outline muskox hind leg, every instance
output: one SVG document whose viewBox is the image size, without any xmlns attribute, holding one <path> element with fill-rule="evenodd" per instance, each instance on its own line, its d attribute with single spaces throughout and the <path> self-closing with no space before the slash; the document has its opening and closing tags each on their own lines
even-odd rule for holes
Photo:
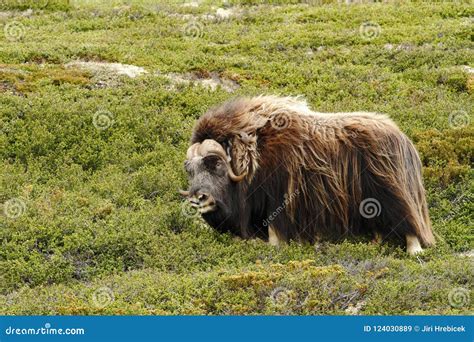
<svg viewBox="0 0 474 342">
<path fill-rule="evenodd" d="M 407 234 L 406 237 L 407 253 L 411 255 L 414 255 L 423 252 L 423 250 L 418 239 L 416 235 Z"/>
<path fill-rule="evenodd" d="M 382 237 L 397 237 L 403 240 L 402 242 L 406 242 L 406 249 L 408 254 L 414 255 L 423 251 L 421 246 L 422 242 L 419 232 L 425 229 L 424 224 L 420 216 L 417 205 L 405 191 L 405 196 L 401 196 L 402 191 L 391 184 L 394 187 L 386 186 L 376 186 L 374 190 L 370 191 L 366 196 L 368 203 L 377 203 L 377 212 L 364 212 L 364 206 L 361 207 L 361 214 L 366 217 L 363 220 L 364 224 L 374 232 L 374 241 L 380 241 Z M 367 214 L 373 214 L 368 217 Z"/>
<path fill-rule="evenodd" d="M 380 140 L 373 148 L 365 161 L 367 168 L 363 175 L 364 198 L 373 198 L 380 204 L 380 217 L 365 221 L 377 230 L 381 230 L 384 235 L 388 236 L 393 234 L 406 240 L 407 252 L 412 255 L 423 251 L 422 246 L 427 247 L 435 243 L 432 232 L 421 174 L 421 162 L 413 145 L 405 135 L 396 134 L 385 140 Z"/>
<path fill-rule="evenodd" d="M 268 228 L 268 234 L 269 238 L 268 240 L 269 244 L 273 246 L 277 246 L 280 245 L 280 241 L 281 241 L 278 237 L 276 233 L 276 229 L 272 226 L 274 225 L 269 225 Z"/>
</svg>

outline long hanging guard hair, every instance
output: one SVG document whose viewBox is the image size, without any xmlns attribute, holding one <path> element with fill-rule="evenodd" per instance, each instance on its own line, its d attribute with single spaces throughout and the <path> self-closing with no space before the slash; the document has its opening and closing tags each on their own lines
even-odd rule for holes
<svg viewBox="0 0 474 342">
<path fill-rule="evenodd" d="M 340 238 L 348 234 L 357 234 L 372 232 L 403 237 L 408 233 L 418 237 L 422 245 L 427 246 L 434 244 L 421 173 L 421 162 L 413 144 L 388 117 L 379 114 L 362 112 L 350 113 L 320 113 L 310 110 L 304 100 L 292 97 L 261 96 L 252 98 L 238 98 L 210 110 L 197 121 L 190 143 L 212 139 L 221 144 L 231 155 L 232 168 L 236 174 L 246 174 L 245 179 L 239 184 L 241 216 L 240 228 L 242 237 L 254 236 L 268 216 L 285 202 L 284 211 L 275 217 L 273 222 L 279 239 L 313 242 L 320 237 Z M 362 205 L 372 199 L 374 207 L 366 207 L 376 212 L 364 215 Z"/>
</svg>

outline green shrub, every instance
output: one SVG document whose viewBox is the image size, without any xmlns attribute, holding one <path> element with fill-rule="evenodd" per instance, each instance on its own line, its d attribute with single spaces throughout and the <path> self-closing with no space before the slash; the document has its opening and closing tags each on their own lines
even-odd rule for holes
<svg viewBox="0 0 474 342">
<path fill-rule="evenodd" d="M 14 9 L 23 10 L 31 8 L 32 9 L 58 10 L 67 10 L 71 8 L 70 0 L 2 0 L 0 3 L 0 9 L 5 10 L 10 10 Z"/>
<path fill-rule="evenodd" d="M 294 1 L 279 1 L 280 6 L 254 1 L 239 1 L 236 16 L 226 20 L 206 20 L 201 16 L 214 13 L 221 2 L 208 1 L 195 8 L 144 0 L 125 4 L 121 1 L 100 2 L 76 1 L 69 7 L 59 1 L 51 1 L 42 9 L 37 1 L 32 13 L 12 11 L 0 16 L 0 23 L 21 23 L 22 37 L 0 35 L 0 314 L 461 314 L 472 312 L 472 302 L 450 304 L 453 291 L 472 294 L 473 204 L 472 77 L 464 66 L 471 65 L 469 23 L 473 13 L 468 3 L 431 2 L 347 5 L 329 1 L 311 6 Z M 185 207 L 178 191 L 188 185 L 182 165 L 195 120 L 210 107 L 234 96 L 264 94 L 303 95 L 316 111 L 374 111 L 387 113 L 416 144 L 424 167 L 424 180 L 437 244 L 416 258 L 406 255 L 403 240 L 394 236 L 380 245 L 370 243 L 370 237 L 349 237 L 336 243 L 322 241 L 313 246 L 295 243 L 275 248 L 259 240 L 243 241 L 213 230 Z M 213 91 L 198 85 L 176 85 L 165 76 L 169 73 L 192 73 L 205 77 L 214 73 L 240 83 L 233 95 L 220 88 Z M 145 67 L 147 73 L 134 78 L 103 72 L 85 71 L 65 64 L 76 59 L 97 62 L 117 62 Z M 358 33 L 362 22 L 377 22 L 381 28 L 378 36 L 367 40 Z M 197 37 L 186 36 L 184 32 L 189 18 L 201 19 L 203 32 Z M 8 9 L 26 9 L 34 4 L 26 1 L 0 1 Z"/>
</svg>

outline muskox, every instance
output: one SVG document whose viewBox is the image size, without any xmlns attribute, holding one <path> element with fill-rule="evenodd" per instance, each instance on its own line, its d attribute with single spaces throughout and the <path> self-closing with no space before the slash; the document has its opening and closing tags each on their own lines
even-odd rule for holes
<svg viewBox="0 0 474 342">
<path fill-rule="evenodd" d="M 199 118 L 194 128 L 185 163 L 190 185 L 189 190 L 182 192 L 210 226 L 221 232 L 230 232 L 245 239 L 256 237 L 264 239 L 275 245 L 292 240 L 313 243 L 320 239 L 339 239 L 354 235 L 372 235 L 377 239 L 393 236 L 406 240 L 408 254 L 416 254 L 434 243 L 422 179 L 420 158 L 413 144 L 386 115 L 366 112 L 338 113 L 321 113 L 310 110 L 305 101 L 291 97 L 261 96 L 252 98 L 237 98 L 210 110 Z"/>
</svg>

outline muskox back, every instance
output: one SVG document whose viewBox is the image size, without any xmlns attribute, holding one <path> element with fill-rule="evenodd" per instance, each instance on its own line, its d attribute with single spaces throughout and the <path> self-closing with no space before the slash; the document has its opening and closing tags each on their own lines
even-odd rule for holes
<svg viewBox="0 0 474 342">
<path fill-rule="evenodd" d="M 319 113 L 311 111 L 304 102 L 294 98 L 259 97 L 250 99 L 237 99 L 211 110 L 199 119 L 194 130 L 192 143 L 201 142 L 206 139 L 214 139 L 228 152 L 232 169 L 239 174 L 247 174 L 235 189 L 237 193 L 235 206 L 237 213 L 230 220 L 235 227 L 231 230 L 246 238 L 257 236 L 284 241 L 292 240 L 313 242 L 321 238 L 339 239 L 353 235 L 372 233 L 377 235 L 406 237 L 408 244 L 420 241 L 422 245 L 428 246 L 434 243 L 421 176 L 421 163 L 416 150 L 412 143 L 387 116 L 371 113 Z"/>
</svg>

